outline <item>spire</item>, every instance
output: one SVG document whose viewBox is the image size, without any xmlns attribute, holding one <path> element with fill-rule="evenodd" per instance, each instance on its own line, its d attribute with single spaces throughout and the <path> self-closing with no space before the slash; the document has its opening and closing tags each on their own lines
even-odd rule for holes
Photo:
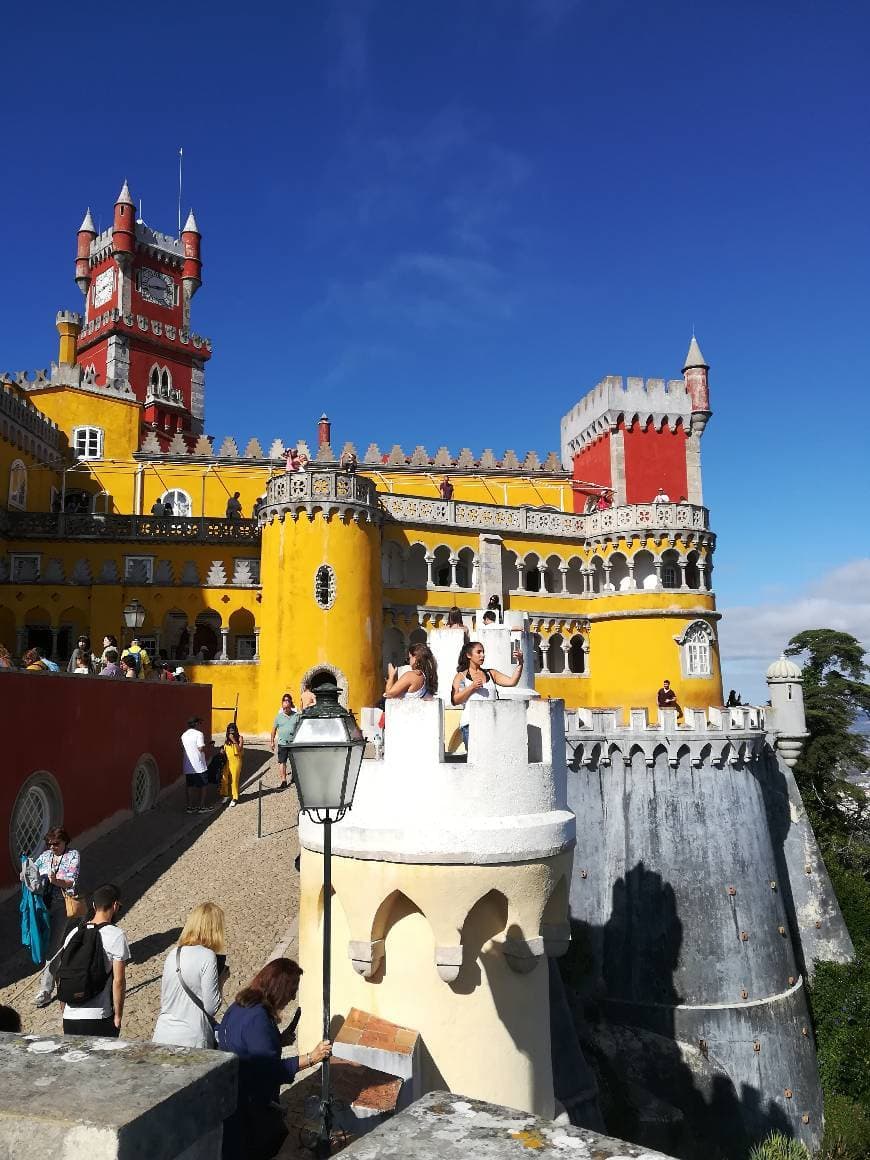
<svg viewBox="0 0 870 1160">
<path fill-rule="evenodd" d="M 96 234 L 96 229 L 89 206 L 78 232 L 88 232 Z"/>
<path fill-rule="evenodd" d="M 704 358 L 694 333 L 693 334 L 686 358 L 683 370 L 691 368 L 701 367 L 709 369 L 709 365 Z"/>
<path fill-rule="evenodd" d="M 200 234 L 192 208 L 189 212 L 186 222 L 183 228 L 183 233 L 191 232 Z"/>
<path fill-rule="evenodd" d="M 115 204 L 128 204 L 135 207 L 128 185 L 127 179 L 125 178 L 123 185 Z"/>
</svg>

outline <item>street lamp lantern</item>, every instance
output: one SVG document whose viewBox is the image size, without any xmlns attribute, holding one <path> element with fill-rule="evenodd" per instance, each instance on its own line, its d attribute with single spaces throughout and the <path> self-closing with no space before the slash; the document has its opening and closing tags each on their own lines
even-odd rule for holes
<svg viewBox="0 0 870 1160">
<path fill-rule="evenodd" d="M 132 599 L 123 609 L 122 613 L 125 627 L 131 630 L 140 630 L 144 624 L 146 616 L 146 608 L 136 599 Z"/>
<path fill-rule="evenodd" d="M 289 745 L 289 757 L 302 809 L 310 818 L 324 827 L 323 960 L 323 1039 L 328 1039 L 330 1030 L 331 948 L 331 828 L 352 806 L 366 742 L 352 714 L 339 704 L 338 687 L 330 678 L 310 687 L 317 702 L 302 712 L 297 729 Z M 323 1061 L 319 1128 L 312 1147 L 316 1158 L 330 1157 L 333 1114 L 328 1057 Z"/>
<path fill-rule="evenodd" d="M 339 821 L 352 804 L 366 741 L 352 714 L 339 705 L 337 685 L 329 681 L 312 689 L 317 703 L 302 712 L 296 732 L 289 746 L 289 756 L 299 796 L 301 809 L 318 822 Z"/>
</svg>

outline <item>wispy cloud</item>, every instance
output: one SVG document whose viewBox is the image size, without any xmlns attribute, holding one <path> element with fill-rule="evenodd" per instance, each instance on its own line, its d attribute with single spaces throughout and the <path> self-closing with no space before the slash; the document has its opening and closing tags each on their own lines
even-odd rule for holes
<svg viewBox="0 0 870 1160">
<path fill-rule="evenodd" d="M 779 601 L 725 608 L 718 632 L 726 683 L 748 689 L 751 696 L 760 697 L 764 689 L 764 673 L 770 662 L 778 657 L 791 637 L 806 628 L 830 628 L 850 633 L 865 645 L 870 645 L 870 558 L 860 558 L 832 569 L 801 591 Z"/>
<path fill-rule="evenodd" d="M 333 50 L 328 75 L 329 82 L 334 87 L 358 93 L 368 86 L 370 71 L 370 51 L 368 33 L 368 24 L 375 0 L 338 0 L 331 5 L 331 19 L 328 26 Z"/>
</svg>

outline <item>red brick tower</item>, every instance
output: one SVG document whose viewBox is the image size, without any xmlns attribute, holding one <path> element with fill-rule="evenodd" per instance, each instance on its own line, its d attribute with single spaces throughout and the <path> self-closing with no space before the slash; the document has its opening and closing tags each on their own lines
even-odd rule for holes
<svg viewBox="0 0 870 1160">
<path fill-rule="evenodd" d="M 143 405 L 143 434 L 153 430 L 164 448 L 178 432 L 190 443 L 202 432 L 204 417 L 204 366 L 211 354 L 211 342 L 190 331 L 190 301 L 201 284 L 201 237 L 192 210 L 179 239 L 152 229 L 135 217 L 135 206 L 125 180 L 114 209 L 112 226 L 98 236 L 89 210 L 78 232 L 75 280 L 85 296 L 85 320 L 78 342 L 77 362 L 84 369 L 93 369 L 95 385 L 133 394 Z"/>
</svg>

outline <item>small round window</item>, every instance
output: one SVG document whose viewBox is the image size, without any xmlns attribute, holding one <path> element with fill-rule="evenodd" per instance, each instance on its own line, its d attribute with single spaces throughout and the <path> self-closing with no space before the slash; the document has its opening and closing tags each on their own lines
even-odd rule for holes
<svg viewBox="0 0 870 1160">
<path fill-rule="evenodd" d="M 322 609 L 330 609 L 334 603 L 336 592 L 336 580 L 334 571 L 329 565 L 321 565 L 315 574 L 314 593 L 316 602 Z"/>
</svg>

